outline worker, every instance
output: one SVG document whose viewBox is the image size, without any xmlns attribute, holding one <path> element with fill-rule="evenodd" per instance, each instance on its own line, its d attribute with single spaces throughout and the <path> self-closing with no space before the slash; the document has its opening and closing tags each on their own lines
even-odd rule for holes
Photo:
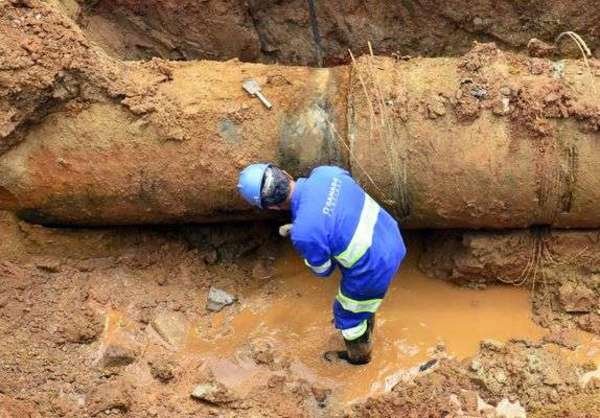
<svg viewBox="0 0 600 418">
<path fill-rule="evenodd" d="M 344 169 L 333 166 L 323 166 L 313 169 L 308 178 L 300 178 L 295 181 L 289 174 L 273 164 L 251 164 L 240 173 L 238 188 L 241 195 L 251 204 L 264 210 L 291 210 L 292 224 L 281 226 L 280 234 L 284 236 L 291 235 L 292 243 L 314 274 L 320 277 L 329 277 L 338 265 L 342 276 L 338 293 L 335 299 L 333 309 L 335 327 L 340 330 L 345 342 L 346 350 L 334 352 L 334 356 L 354 364 L 367 364 L 371 359 L 372 343 L 375 315 L 406 253 L 405 246 L 397 222 L 366 193 Z M 325 357 L 331 361 L 331 351 Z"/>
</svg>

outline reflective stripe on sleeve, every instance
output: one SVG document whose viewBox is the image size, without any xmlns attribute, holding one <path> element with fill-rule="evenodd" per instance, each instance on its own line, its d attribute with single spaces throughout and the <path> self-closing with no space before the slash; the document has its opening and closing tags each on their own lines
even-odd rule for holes
<svg viewBox="0 0 600 418">
<path fill-rule="evenodd" d="M 361 322 L 356 326 L 351 328 L 341 330 L 343 336 L 345 340 L 350 340 L 348 341 L 354 340 L 362 336 L 366 331 L 368 326 L 367 325 L 367 320 L 364 320 Z"/>
<path fill-rule="evenodd" d="M 379 205 L 369 196 L 365 194 L 365 199 L 357 227 L 348 247 L 340 254 L 334 257 L 340 264 L 346 268 L 352 267 L 367 251 L 371 247 L 375 225 L 377 221 L 380 209 Z"/>
<path fill-rule="evenodd" d="M 366 312 L 375 313 L 381 304 L 383 299 L 356 300 L 350 298 L 342 294 L 341 290 L 337 293 L 336 299 L 342 306 L 346 310 L 351 312 L 356 313 Z"/>
<path fill-rule="evenodd" d="M 326 262 L 319 266 L 314 266 L 309 263 L 305 258 L 305 264 L 313 271 L 318 274 L 322 274 L 324 273 L 331 267 L 332 263 L 330 259 L 329 258 Z"/>
</svg>

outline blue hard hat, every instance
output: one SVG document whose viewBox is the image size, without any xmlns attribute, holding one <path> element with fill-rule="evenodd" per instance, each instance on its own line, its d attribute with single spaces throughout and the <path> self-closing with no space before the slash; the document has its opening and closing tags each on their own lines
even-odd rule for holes
<svg viewBox="0 0 600 418">
<path fill-rule="evenodd" d="M 238 186 L 238 190 L 247 202 L 259 208 L 262 208 L 261 201 L 261 189 L 264 173 L 271 164 L 259 163 L 257 164 L 252 164 L 248 166 L 240 173 Z"/>
</svg>

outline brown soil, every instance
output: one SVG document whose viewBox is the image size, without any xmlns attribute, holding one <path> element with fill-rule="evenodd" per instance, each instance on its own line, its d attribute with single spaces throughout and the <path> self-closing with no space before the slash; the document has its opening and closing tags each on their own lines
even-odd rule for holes
<svg viewBox="0 0 600 418">
<path fill-rule="evenodd" d="M 330 323 L 330 302 L 336 288 L 336 278 L 324 285 L 309 276 L 298 259 L 272 237 L 273 226 L 174 227 L 151 230 L 138 228 L 83 230 L 50 229 L 21 222 L 11 215 L 3 214 L 0 271 L 0 354 L 5 360 L 0 367 L 1 412 L 8 416 L 209 416 L 261 415 L 266 416 L 438 416 L 463 410 L 478 416 L 495 416 L 473 410 L 477 396 L 493 406 L 505 398 L 519 402 L 529 411 L 541 411 L 579 395 L 560 407 L 569 413 L 585 412 L 583 406 L 596 387 L 594 381 L 582 389 L 578 383 L 583 374 L 595 368 L 587 355 L 572 357 L 555 343 L 483 342 L 477 352 L 477 341 L 490 337 L 506 341 L 513 336 L 540 338 L 527 319 L 526 293 L 512 288 L 485 293 L 450 287 L 443 282 L 424 278 L 414 267 L 420 240 L 408 239 L 414 254 L 401 271 L 380 314 L 374 363 L 360 371 L 345 364 L 329 364 L 321 358 L 322 352 L 342 346 Z M 209 286 L 221 288 L 238 296 L 239 301 L 215 314 L 204 309 Z M 201 401 L 189 396 L 200 383 L 215 389 Z M 464 330 L 462 325 L 469 317 L 478 317 L 481 321 Z M 448 300 L 454 300 L 455 309 L 443 308 Z M 291 318 L 288 311 L 293 303 L 297 315 Z M 422 310 L 428 294 L 430 309 Z"/>
<path fill-rule="evenodd" d="M 422 269 L 437 277 L 473 287 L 482 287 L 489 283 L 501 282 L 528 288 L 532 292 L 534 311 L 538 322 L 546 327 L 576 326 L 591 333 L 600 334 L 600 323 L 598 295 L 600 291 L 600 237 L 598 231 L 562 231 L 540 228 L 532 230 L 496 232 L 431 232 L 426 241 L 426 250 L 420 262 Z"/>
<path fill-rule="evenodd" d="M 99 0 L 82 3 L 80 10 L 74 0 L 61 0 L 90 36 L 115 57 L 136 60 L 157 56 L 169 59 L 203 59 L 224 60 L 236 58 L 246 61 L 289 64 L 317 65 L 317 54 L 306 1 L 250 1 L 212 0 L 207 2 L 156 0 L 149 1 L 129 0 Z M 559 33 L 570 30 L 580 33 L 594 50 L 598 44 L 596 23 L 599 17 L 596 5 L 592 0 L 571 1 L 555 0 L 547 2 L 477 1 L 452 0 L 388 1 L 316 1 L 317 23 L 321 37 L 321 47 L 325 65 L 348 63 L 348 48 L 359 54 L 366 52 L 368 40 L 374 45 L 376 55 L 425 56 L 458 55 L 466 52 L 474 41 L 494 41 L 504 49 L 524 50 L 532 37 L 552 42 Z M 561 54 L 579 52 L 569 41 L 563 41 Z"/>
</svg>

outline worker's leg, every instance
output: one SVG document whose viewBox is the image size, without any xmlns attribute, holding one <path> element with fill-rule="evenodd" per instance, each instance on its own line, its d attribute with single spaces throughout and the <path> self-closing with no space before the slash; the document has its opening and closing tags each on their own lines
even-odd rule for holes
<svg viewBox="0 0 600 418">
<path fill-rule="evenodd" d="M 347 361 L 352 364 L 357 365 L 368 364 L 371 360 L 372 344 L 373 336 L 372 338 L 375 320 L 375 313 L 370 318 L 366 320 L 367 328 L 363 334 L 355 339 L 350 340 L 345 338 L 346 351 L 339 352 L 339 357 Z"/>
<path fill-rule="evenodd" d="M 342 277 L 338 294 L 334 303 L 333 310 L 336 328 L 340 329 L 347 348 L 346 352 L 338 353 L 340 357 L 353 364 L 365 364 L 370 361 L 373 342 L 373 333 L 375 322 L 374 317 L 376 312 L 381 304 L 394 275 L 397 269 L 392 269 L 375 275 L 361 276 L 346 276 Z"/>
<path fill-rule="evenodd" d="M 345 360 L 352 364 L 358 365 L 370 362 L 373 340 L 373 333 L 375 322 L 375 312 L 381 302 L 381 299 L 364 300 L 360 301 L 347 298 L 343 298 L 338 295 L 333 307 L 336 328 L 340 329 L 346 345 L 346 351 L 339 351 L 334 354 L 339 358 Z M 332 353 L 327 356 L 331 357 Z"/>
</svg>

